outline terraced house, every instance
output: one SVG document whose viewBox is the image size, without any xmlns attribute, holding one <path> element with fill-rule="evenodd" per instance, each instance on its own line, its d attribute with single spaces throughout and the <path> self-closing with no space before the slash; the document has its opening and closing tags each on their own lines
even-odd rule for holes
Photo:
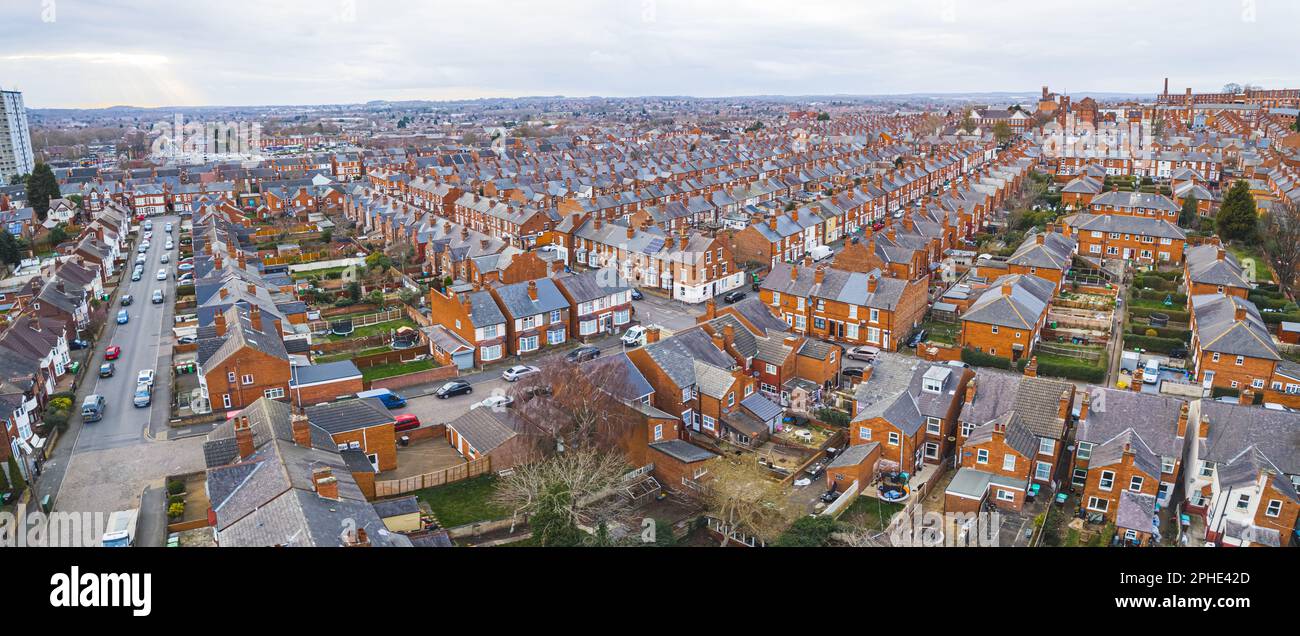
<svg viewBox="0 0 1300 636">
<path fill-rule="evenodd" d="M 867 273 L 850 272 L 823 266 L 812 268 L 781 263 L 762 281 L 759 298 L 797 333 L 852 344 L 868 344 L 896 351 L 902 344 L 906 335 L 923 320 L 926 307 L 926 282 L 885 277 L 878 270 Z"/>
<path fill-rule="evenodd" d="M 1188 290 L 1188 297 L 1209 294 L 1226 294 L 1246 299 L 1253 286 L 1237 259 L 1221 246 L 1212 244 L 1203 244 L 1188 249 L 1184 266 L 1184 277 Z"/>
<path fill-rule="evenodd" d="M 592 271 L 583 273 L 562 276 L 554 279 L 555 285 L 568 301 L 570 321 L 569 333 L 575 337 L 585 340 L 601 334 L 619 333 L 632 321 L 633 310 L 630 286 L 609 272 Z"/>
<path fill-rule="evenodd" d="M 625 222 L 605 222 L 599 217 L 580 221 L 573 232 L 569 257 L 575 265 L 588 268 L 618 267 L 620 276 L 636 287 L 657 290 L 679 301 L 690 303 L 702 302 L 718 294 L 742 286 L 745 281 L 745 272 L 736 268 L 729 243 L 721 238 L 690 231 L 683 234 L 667 234 L 653 226 L 638 226 Z"/>
<path fill-rule="evenodd" d="M 1027 237 L 1017 250 L 1007 260 L 1007 273 L 1015 275 L 1032 275 L 1051 281 L 1055 286 L 1057 294 L 1063 289 L 1066 274 L 1071 268 L 1076 242 L 1064 234 L 1048 231 L 1039 231 Z"/>
<path fill-rule="evenodd" d="M 511 246 L 531 247 L 537 244 L 537 239 L 552 227 L 554 219 L 545 211 L 537 208 L 465 192 L 452 205 L 452 217 L 459 224 L 500 240 Z"/>
<path fill-rule="evenodd" d="M 1064 381 L 1037 377 L 1036 366 L 1031 360 L 1023 375 L 981 368 L 969 382 L 958 418 L 957 435 L 959 445 L 968 443 L 976 428 L 1003 418 L 1010 412 L 1014 412 L 1019 422 L 1033 435 L 1035 448 L 1030 457 L 1030 478 L 1032 482 L 1045 485 L 1057 478 L 1057 468 L 1066 452 L 1066 436 L 1071 418 L 1071 409 L 1076 389 L 1074 384 Z"/>
<path fill-rule="evenodd" d="M 850 444 L 880 443 L 881 460 L 911 473 L 919 470 L 923 463 L 938 464 L 952 455 L 957 420 L 967 383 L 974 374 L 968 369 L 928 363 L 917 365 L 905 390 L 861 407 L 850 422 Z"/>
<path fill-rule="evenodd" d="M 507 319 L 490 292 L 475 290 L 472 286 L 464 285 L 458 287 L 450 287 L 442 291 L 435 289 L 431 290 L 428 297 L 432 320 L 456 335 L 474 349 L 474 365 L 480 365 L 500 360 L 508 355 L 507 332 Z"/>
<path fill-rule="evenodd" d="M 959 344 L 991 355 L 1007 358 L 1014 362 L 1030 354 L 1037 343 L 1046 319 L 1050 301 L 1057 289 L 1051 281 L 1034 275 L 1020 274 L 1008 274 L 997 279 L 981 294 L 961 316 L 961 331 Z"/>
<path fill-rule="evenodd" d="M 1195 379 L 1206 386 L 1224 388 L 1240 391 L 1250 390 L 1257 394 L 1269 387 L 1275 368 L 1283 359 L 1254 303 L 1234 295 L 1206 294 L 1190 297 L 1192 338 L 1190 352 Z"/>
<path fill-rule="evenodd" d="M 1096 214 L 1112 214 L 1141 216 L 1162 219 L 1176 225 L 1181 210 L 1179 205 L 1164 195 L 1140 192 L 1120 192 L 1116 186 L 1111 191 L 1103 193 L 1092 198 L 1088 206 L 1090 212 Z"/>
<path fill-rule="evenodd" d="M 1290 546 L 1296 543 L 1297 520 L 1300 508 L 1300 414 L 1257 408 L 1202 399 L 1191 403 L 1190 420 L 1197 425 L 1190 426 L 1185 443 L 1188 448 L 1188 470 L 1184 471 L 1184 487 L 1188 498 L 1187 511 L 1201 517 L 1205 525 L 1204 539 L 1226 546 Z"/>
<path fill-rule="evenodd" d="M 546 348 L 561 345 L 568 341 L 570 320 L 570 303 L 551 279 L 543 278 L 489 289 L 492 298 L 496 300 L 506 320 L 507 354 L 520 355 L 533 353 Z"/>
<path fill-rule="evenodd" d="M 1090 214 L 1083 213 L 1064 217 L 1063 222 L 1071 237 L 1078 242 L 1078 254 L 1093 258 L 1111 258 L 1150 264 L 1155 263 L 1177 264 L 1183 262 L 1186 239 L 1186 233 L 1168 220 L 1153 217 L 1113 214 Z"/>
<path fill-rule="evenodd" d="M 1084 489 L 1083 501 L 1086 509 L 1104 514 L 1107 519 L 1114 520 L 1123 503 L 1118 494 L 1125 490 L 1151 496 L 1163 507 L 1172 504 L 1172 495 L 1180 476 L 1189 417 L 1188 402 L 1161 395 L 1089 385 L 1083 392 L 1078 409 L 1071 482 L 1075 487 Z"/>
<path fill-rule="evenodd" d="M 743 357 L 736 351 L 734 331 L 729 340 L 726 333 L 712 334 L 698 326 L 683 331 L 661 341 L 656 330 L 652 328 L 646 346 L 629 352 L 628 357 L 654 389 L 652 403 L 654 407 L 679 419 L 684 423 L 686 434 L 703 434 L 718 440 L 731 435 L 724 423 L 739 403 L 755 393 L 757 384 L 742 365 Z"/>
</svg>

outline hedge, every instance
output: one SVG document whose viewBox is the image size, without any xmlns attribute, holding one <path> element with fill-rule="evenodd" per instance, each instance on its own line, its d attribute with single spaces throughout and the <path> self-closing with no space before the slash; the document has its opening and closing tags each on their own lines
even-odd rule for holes
<svg viewBox="0 0 1300 636">
<path fill-rule="evenodd" d="M 1157 333 L 1157 337 L 1161 338 L 1176 339 L 1186 342 L 1190 341 L 1192 334 L 1191 330 L 1163 327 L 1152 327 L 1138 323 L 1130 323 L 1126 332 L 1140 336 L 1146 336 L 1146 331 L 1153 328 Z"/>
<path fill-rule="evenodd" d="M 1188 323 L 1190 319 L 1190 315 L 1187 311 L 1170 308 L 1153 309 L 1144 307 L 1130 306 L 1128 310 L 1130 316 L 1138 317 L 1149 318 L 1151 314 L 1160 313 L 1167 315 L 1171 321 L 1184 323 Z"/>
<path fill-rule="evenodd" d="M 1229 387 L 1213 386 L 1211 392 L 1211 398 L 1226 397 L 1239 397 L 1240 391 L 1237 389 Z"/>
<path fill-rule="evenodd" d="M 1133 334 L 1126 334 L 1124 337 L 1124 343 L 1126 348 L 1140 348 L 1145 350 L 1168 354 L 1176 348 L 1186 348 L 1186 344 L 1181 340 Z"/>
<path fill-rule="evenodd" d="M 1009 359 L 985 353 L 970 347 L 966 347 L 962 349 L 961 355 L 962 361 L 973 366 L 984 367 L 990 367 L 1007 370 L 1011 369 L 1011 362 Z"/>
<path fill-rule="evenodd" d="M 1138 275 L 1134 277 L 1133 283 L 1135 288 L 1147 288 L 1164 291 L 1174 291 L 1177 287 L 1177 283 L 1158 276 L 1146 275 Z"/>
<path fill-rule="evenodd" d="M 1188 297 L 1184 294 L 1174 292 L 1170 290 L 1148 289 L 1142 289 L 1133 291 L 1133 296 L 1142 299 L 1163 302 L 1168 296 L 1174 307 L 1182 306 L 1185 307 L 1187 303 Z"/>
<path fill-rule="evenodd" d="M 1101 383 L 1105 381 L 1106 369 L 1096 366 L 1072 363 L 1059 362 L 1044 359 L 1040 356 L 1038 360 L 1038 374 L 1042 376 L 1062 377 L 1092 383 Z"/>
<path fill-rule="evenodd" d="M 1262 321 L 1267 324 L 1277 324 L 1283 322 L 1300 322 L 1300 313 L 1265 312 L 1261 312 Z"/>
<path fill-rule="evenodd" d="M 1263 295 L 1250 294 L 1247 299 L 1256 305 L 1260 310 L 1267 309 L 1284 309 L 1293 306 L 1291 302 L 1284 298 L 1279 299 Z"/>
</svg>

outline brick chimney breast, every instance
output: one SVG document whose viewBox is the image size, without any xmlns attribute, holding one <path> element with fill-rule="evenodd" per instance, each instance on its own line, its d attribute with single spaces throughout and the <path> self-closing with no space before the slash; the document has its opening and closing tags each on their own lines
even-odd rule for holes
<svg viewBox="0 0 1300 636">
<path fill-rule="evenodd" d="M 529 298 L 535 303 L 538 299 L 538 291 L 537 284 L 535 280 L 529 280 L 527 286 L 527 290 Z"/>
</svg>

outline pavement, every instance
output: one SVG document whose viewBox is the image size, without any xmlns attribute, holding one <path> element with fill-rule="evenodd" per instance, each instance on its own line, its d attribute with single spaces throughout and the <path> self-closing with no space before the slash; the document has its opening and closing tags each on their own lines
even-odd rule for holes
<svg viewBox="0 0 1300 636">
<path fill-rule="evenodd" d="M 52 495 L 55 510 L 111 512 L 140 506 L 140 494 L 148 487 L 160 485 L 167 475 L 203 469 L 201 438 L 192 436 L 181 441 L 168 441 L 171 397 L 170 390 L 171 327 L 173 323 L 177 250 L 172 250 L 172 262 L 166 265 L 170 274 L 165 282 L 154 279 L 167 236 L 162 227 L 169 221 L 179 229 L 179 218 L 175 216 L 152 217 L 155 232 L 145 265 L 145 276 L 138 282 L 129 281 L 135 255 L 134 243 L 116 295 L 111 300 L 105 328 L 86 364 L 86 374 L 77 386 L 73 417 L 38 479 L 32 505 L 36 506 L 44 495 Z M 138 371 L 152 368 L 157 373 L 152 403 L 149 408 L 137 408 L 132 405 Z M 84 424 L 78 409 L 85 396 L 94 393 L 105 396 L 107 405 L 103 420 Z M 98 378 L 98 367 L 104 360 L 104 350 L 114 344 L 123 350 L 113 377 Z M 120 326 L 115 320 L 122 295 L 130 293 L 135 300 L 127 309 L 131 320 Z M 149 302 L 153 289 L 164 288 L 165 302 L 157 305 Z"/>
</svg>

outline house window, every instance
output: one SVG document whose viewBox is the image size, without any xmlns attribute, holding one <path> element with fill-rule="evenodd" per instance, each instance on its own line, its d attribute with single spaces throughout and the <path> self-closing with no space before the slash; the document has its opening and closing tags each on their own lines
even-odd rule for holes
<svg viewBox="0 0 1300 636">
<path fill-rule="evenodd" d="M 229 408 L 233 405 L 229 394 L 223 394 L 222 397 L 223 408 Z"/>
<path fill-rule="evenodd" d="M 264 396 L 270 399 L 276 399 L 283 398 L 285 394 L 285 390 L 282 388 L 272 388 L 264 391 Z"/>
<path fill-rule="evenodd" d="M 1004 454 L 1002 468 L 1005 471 L 1014 471 L 1016 466 L 1016 459 L 1015 454 L 1007 453 Z"/>
<path fill-rule="evenodd" d="M 663 438 L 663 425 L 661 424 L 655 426 L 654 429 L 653 440 L 658 441 Z"/>
<path fill-rule="evenodd" d="M 716 420 L 712 417 L 705 415 L 702 419 L 703 428 L 707 430 L 711 431 L 715 430 L 715 422 Z"/>
<path fill-rule="evenodd" d="M 555 310 L 550 313 L 549 323 L 559 323 L 561 320 L 561 311 Z"/>
<path fill-rule="evenodd" d="M 490 361 L 500 359 L 502 356 L 502 344 L 496 344 L 494 345 L 482 347 L 480 357 L 482 361 Z"/>
<path fill-rule="evenodd" d="M 1238 495 L 1235 507 L 1239 510 L 1243 511 L 1249 508 L 1251 496 L 1246 493 L 1242 493 Z"/>
<path fill-rule="evenodd" d="M 534 351 L 534 350 L 538 349 L 538 339 L 535 335 L 533 336 L 524 337 L 519 339 L 519 350 L 521 353 Z"/>
<path fill-rule="evenodd" d="M 1131 479 L 1129 490 L 1136 492 L 1140 492 L 1144 482 L 1143 477 L 1134 475 Z"/>
<path fill-rule="evenodd" d="M 1214 472 L 1214 467 L 1213 463 L 1206 461 L 1202 461 L 1201 464 L 1199 474 L 1202 477 L 1208 478 L 1213 476 Z"/>
<path fill-rule="evenodd" d="M 872 439 L 872 430 L 867 427 L 863 426 L 858 429 L 858 435 L 859 439 L 868 441 Z"/>
<path fill-rule="evenodd" d="M 927 417 L 927 432 L 931 434 L 940 434 L 942 421 L 938 418 L 932 417 Z"/>
<path fill-rule="evenodd" d="M 730 407 L 734 406 L 735 402 L 735 396 L 734 392 L 729 392 L 727 396 L 727 406 Z"/>
<path fill-rule="evenodd" d="M 1091 511 L 1098 512 L 1106 512 L 1108 509 L 1109 501 L 1105 499 L 1096 497 L 1089 497 L 1087 508 Z"/>
<path fill-rule="evenodd" d="M 627 324 L 630 320 L 630 312 L 627 310 L 619 310 L 614 312 L 614 320 L 615 324 L 620 325 Z"/>
<path fill-rule="evenodd" d="M 974 428 L 974 424 L 969 422 L 962 422 L 960 428 L 960 433 L 963 438 L 969 436 Z"/>
<path fill-rule="evenodd" d="M 874 308 L 869 310 L 869 318 L 870 322 L 874 324 L 879 322 L 879 310 Z"/>
<path fill-rule="evenodd" d="M 1112 471 L 1107 470 L 1102 472 L 1100 477 L 1099 486 L 1100 490 L 1109 491 L 1113 488 L 1115 473 Z"/>
<path fill-rule="evenodd" d="M 888 444 L 892 446 L 897 446 L 900 441 L 900 435 L 896 432 L 889 432 L 888 437 Z"/>
<path fill-rule="evenodd" d="M 1083 442 L 1078 443 L 1077 458 L 1084 460 L 1089 459 L 1094 445 L 1093 443 Z"/>
<path fill-rule="evenodd" d="M 1282 507 L 1282 500 L 1275 499 L 1268 502 L 1265 512 L 1266 516 L 1271 517 L 1279 517 Z"/>
<path fill-rule="evenodd" d="M 1236 366 L 1240 366 L 1244 365 L 1244 357 L 1239 355 L 1240 356 L 1236 356 L 1235 364 Z"/>
<path fill-rule="evenodd" d="M 1048 481 L 1051 479 L 1052 465 L 1051 463 L 1040 461 L 1036 463 L 1035 474 L 1035 479 L 1039 481 Z"/>
<path fill-rule="evenodd" d="M 594 320 L 587 320 L 579 323 L 579 327 L 580 335 L 588 335 L 596 333 L 597 327 L 597 322 Z"/>
<path fill-rule="evenodd" d="M 1176 459 L 1169 457 L 1162 457 L 1162 474 L 1173 474 L 1175 469 Z"/>
<path fill-rule="evenodd" d="M 1086 485 L 1086 479 L 1087 473 L 1086 469 L 1079 469 L 1075 468 L 1073 472 L 1072 477 L 1072 483 L 1076 486 L 1082 486 Z"/>
<path fill-rule="evenodd" d="M 236 376 L 235 372 L 231 371 L 227 373 L 228 383 L 233 384 L 236 382 Z"/>
<path fill-rule="evenodd" d="M 997 325 L 992 325 L 991 328 L 991 333 L 994 334 L 998 334 L 999 332 L 999 326 Z"/>
<path fill-rule="evenodd" d="M 925 457 L 929 459 L 938 459 L 939 455 L 939 444 L 932 442 L 927 442 L 925 445 Z"/>
<path fill-rule="evenodd" d="M 1015 495 L 1013 491 L 1002 489 L 997 489 L 997 499 L 1001 501 L 1012 502 L 1015 500 Z"/>
<path fill-rule="evenodd" d="M 493 338 L 498 337 L 498 325 L 488 325 L 483 328 L 484 339 L 489 339 Z"/>
<path fill-rule="evenodd" d="M 1039 455 L 1053 455 L 1055 447 L 1055 440 L 1047 438 L 1040 438 L 1040 444 Z"/>
<path fill-rule="evenodd" d="M 977 450 L 976 459 L 977 463 L 982 464 L 987 464 L 989 457 L 989 453 L 987 449 L 982 448 Z"/>
<path fill-rule="evenodd" d="M 254 382 L 254 376 L 250 374 L 246 374 L 241 377 L 242 384 L 247 385 L 252 385 Z"/>
<path fill-rule="evenodd" d="M 770 364 L 766 364 L 765 367 L 766 373 L 769 375 L 775 375 L 777 372 L 777 366 Z"/>
<path fill-rule="evenodd" d="M 1217 351 L 1212 354 L 1212 361 L 1215 362 L 1219 362 L 1220 360 L 1220 355 Z"/>
</svg>

